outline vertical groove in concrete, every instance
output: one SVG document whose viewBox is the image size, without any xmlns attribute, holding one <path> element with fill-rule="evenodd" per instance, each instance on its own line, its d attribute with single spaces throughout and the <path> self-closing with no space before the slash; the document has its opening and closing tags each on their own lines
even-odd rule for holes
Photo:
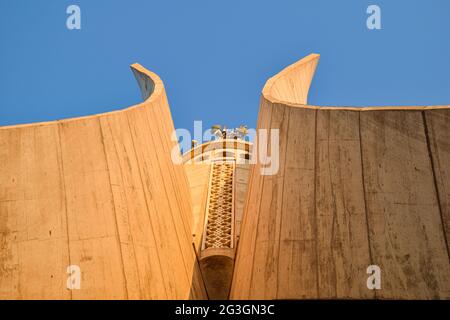
<svg viewBox="0 0 450 320">
<path fill-rule="evenodd" d="M 318 155 L 318 151 L 317 144 L 318 146 L 317 131 L 317 116 L 318 110 L 315 110 L 315 115 L 314 120 L 315 122 L 314 127 L 314 202 L 313 200 L 314 206 L 314 213 L 315 221 L 314 232 L 315 242 L 316 276 L 316 284 L 317 298 L 320 298 L 320 289 L 319 291 L 320 286 L 319 281 L 320 281 L 319 277 L 320 273 L 319 270 L 320 266 L 319 265 L 318 232 L 318 228 L 317 205 L 317 183 Z"/>
<path fill-rule="evenodd" d="M 367 207 L 367 199 L 365 181 L 364 166 L 363 145 L 361 131 L 361 113 L 359 113 L 358 118 L 358 122 L 359 142 L 360 156 L 361 168 L 362 186 L 363 192 L 365 217 L 366 223 L 367 237 L 368 245 L 368 249 L 370 260 L 371 265 L 375 264 L 374 263 L 371 244 L 370 239 L 370 234 L 369 215 Z M 374 293 L 374 297 L 377 298 L 377 294 L 375 289 Z"/>
<path fill-rule="evenodd" d="M 442 227 L 443 234 L 445 241 L 447 249 L 447 253 L 450 262 L 450 253 L 449 244 L 445 227 L 446 224 L 444 219 L 440 196 L 439 187 L 437 181 L 435 165 L 430 143 L 429 132 L 426 116 L 426 111 L 421 112 L 422 115 L 424 130 L 429 158 L 430 160 L 430 164 L 432 171 L 434 185 L 436 197 L 440 215 Z"/>
<path fill-rule="evenodd" d="M 156 234 L 154 228 L 150 215 L 151 214 L 146 193 L 144 191 L 144 198 L 146 206 L 146 211 L 149 219 L 149 223 L 151 227 L 151 231 L 154 236 Z M 136 155 L 136 148 L 134 138 L 132 133 L 131 132 L 131 127 L 128 115 L 126 117 L 132 143 L 132 147 Z M 160 273 L 163 267 L 161 263 L 160 252 L 158 251 L 157 250 L 156 255 L 160 269 Z M 141 170 L 139 167 L 139 171 L 138 169 L 142 189 L 144 189 L 144 182 L 142 176 Z M 166 281 L 163 281 L 163 285 L 165 292 L 166 297 L 169 297 L 166 286 Z M 157 247 L 157 245 L 155 242 L 155 247 Z"/>
<path fill-rule="evenodd" d="M 62 153 L 61 136 L 60 129 L 61 123 L 56 123 L 58 136 L 59 150 L 60 166 L 61 174 L 61 182 L 63 186 L 64 202 L 65 211 L 66 223 L 66 233 L 67 239 L 68 253 L 69 265 L 71 265 L 70 239 L 69 234 L 69 227 L 67 207 L 67 198 L 65 181 L 64 170 L 64 163 Z M 73 295 L 72 290 L 69 290 L 70 296 L 70 300 L 73 300 Z"/>
<path fill-rule="evenodd" d="M 103 129 L 101 125 L 100 118 L 97 118 L 97 124 L 100 132 L 102 145 L 105 161 L 106 166 L 108 174 L 109 186 L 111 198 L 113 205 L 113 212 L 116 232 L 117 234 L 116 238 L 119 251 L 120 255 L 120 259 L 122 266 L 122 275 L 124 283 L 124 291 L 126 299 L 129 297 L 127 279 L 125 270 L 125 266 L 122 248 L 122 244 L 120 240 L 120 235 L 117 218 L 116 205 L 114 198 L 112 187 L 111 174 L 109 167 L 108 159 L 104 139 L 105 141 Z"/>
</svg>

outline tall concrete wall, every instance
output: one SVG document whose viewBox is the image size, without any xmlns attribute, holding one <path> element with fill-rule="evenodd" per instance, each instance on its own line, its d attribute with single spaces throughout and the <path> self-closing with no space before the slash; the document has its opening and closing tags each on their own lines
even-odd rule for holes
<svg viewBox="0 0 450 320">
<path fill-rule="evenodd" d="M 170 140 L 173 125 L 164 87 L 158 76 L 137 65 L 133 65 L 133 70 L 140 85 L 145 102 L 121 111 L 68 120 L 0 128 L 0 299 L 167 299 L 207 298 L 192 243 L 192 213 L 188 183 L 183 167 L 173 165 L 170 154 L 176 143 Z M 68 265 L 79 265 L 82 277 L 80 290 L 68 290 L 66 285 Z"/>
<path fill-rule="evenodd" d="M 276 175 L 261 175 L 260 164 L 254 166 L 251 175 L 231 294 L 231 299 L 281 299 L 350 298 L 411 299 L 450 298 L 450 267 L 449 252 L 450 224 L 450 107 L 334 108 L 307 106 L 307 94 L 318 60 L 318 55 L 311 55 L 284 70 L 267 82 L 262 95 L 258 123 L 258 128 L 278 129 L 280 133 L 280 169 Z M 381 269 L 381 290 L 368 290 L 366 269 L 370 265 L 378 265 Z"/>
</svg>

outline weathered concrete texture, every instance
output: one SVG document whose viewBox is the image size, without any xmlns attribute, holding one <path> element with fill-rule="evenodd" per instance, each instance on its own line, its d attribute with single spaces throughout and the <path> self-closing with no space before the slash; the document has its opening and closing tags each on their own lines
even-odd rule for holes
<svg viewBox="0 0 450 320">
<path fill-rule="evenodd" d="M 260 162 L 253 166 L 249 175 L 245 166 L 236 168 L 235 236 L 239 238 L 230 295 L 232 299 L 396 298 L 403 299 L 450 299 L 450 107 L 333 108 L 307 105 L 307 94 L 318 60 L 318 55 L 312 55 L 289 67 L 268 81 L 263 91 L 257 128 L 279 129 L 280 167 L 276 175 L 262 175 Z M 174 128 L 163 84 L 157 76 L 138 65 L 133 65 L 145 102 L 125 110 L 87 117 L 44 123 L 0 128 L 0 299 L 203 299 L 207 296 L 196 253 L 201 247 L 210 172 L 209 166 L 175 165 L 171 158 L 172 150 L 179 147 L 170 138 Z M 211 280 L 212 296 L 225 297 L 230 279 L 218 276 L 221 271 L 231 275 L 233 255 L 221 255 L 229 260 L 205 259 L 204 274 Z M 81 269 L 81 290 L 66 289 L 68 265 L 78 265 Z M 381 290 L 367 289 L 368 265 L 378 265 L 381 269 Z"/>
<path fill-rule="evenodd" d="M 170 156 L 175 143 L 170 140 L 173 125 L 164 87 L 158 76 L 137 65 L 132 65 L 147 99 L 143 103 L 124 110 L 88 117 L 45 123 L 0 128 L 0 299 L 188 299 L 207 298 L 192 243 L 192 209 L 187 179 L 183 167 L 174 165 Z M 68 265 L 79 265 L 82 274 L 81 289 L 69 291 L 66 287 Z"/>
<path fill-rule="evenodd" d="M 231 291 L 231 299 L 312 299 L 317 298 L 450 299 L 450 262 L 449 258 L 450 200 L 450 107 L 328 108 L 306 105 L 309 86 L 318 61 L 318 55 L 311 55 L 286 69 L 268 81 L 263 91 L 257 128 L 280 129 L 280 171 L 274 176 L 262 176 L 259 163 L 253 167 Z M 374 264 L 381 268 L 381 290 L 368 290 L 366 283 L 368 276 L 365 268 Z"/>
</svg>

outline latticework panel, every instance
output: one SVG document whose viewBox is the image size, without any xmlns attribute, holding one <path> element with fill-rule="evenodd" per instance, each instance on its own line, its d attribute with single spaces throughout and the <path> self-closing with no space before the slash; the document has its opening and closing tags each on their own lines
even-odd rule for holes
<svg viewBox="0 0 450 320">
<path fill-rule="evenodd" d="M 234 160 L 231 162 L 217 162 L 212 164 L 211 176 L 207 212 L 207 222 L 204 237 L 204 242 L 203 249 L 214 248 L 233 248 L 233 182 L 235 166 Z"/>
</svg>

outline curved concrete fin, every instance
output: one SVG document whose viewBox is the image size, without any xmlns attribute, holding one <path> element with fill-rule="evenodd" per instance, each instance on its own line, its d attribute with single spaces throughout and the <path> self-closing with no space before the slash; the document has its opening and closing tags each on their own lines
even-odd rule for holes
<svg viewBox="0 0 450 320">
<path fill-rule="evenodd" d="M 320 55 L 316 54 L 310 54 L 310 55 L 289 66 L 267 81 L 263 89 L 262 93 L 265 98 L 273 102 L 277 101 L 281 102 L 297 104 L 307 104 L 307 99 L 310 86 L 319 60 Z"/>
<path fill-rule="evenodd" d="M 89 116 L 35 124 L 0 127 L 0 299 L 205 299 L 207 296 L 192 243 L 192 212 L 189 187 L 183 166 L 174 164 L 171 158 L 172 151 L 179 147 L 177 142 L 171 140 L 173 124 L 163 84 L 160 77 L 135 63 L 132 68 L 141 89 L 144 102 L 122 110 Z"/>
<path fill-rule="evenodd" d="M 149 75 L 149 71 L 144 68 L 140 65 L 140 64 L 136 63 L 132 65 L 131 64 L 131 69 L 137 81 L 141 91 L 141 93 L 143 100 L 147 100 L 151 95 L 154 91 L 155 85 L 154 80 Z"/>
</svg>

